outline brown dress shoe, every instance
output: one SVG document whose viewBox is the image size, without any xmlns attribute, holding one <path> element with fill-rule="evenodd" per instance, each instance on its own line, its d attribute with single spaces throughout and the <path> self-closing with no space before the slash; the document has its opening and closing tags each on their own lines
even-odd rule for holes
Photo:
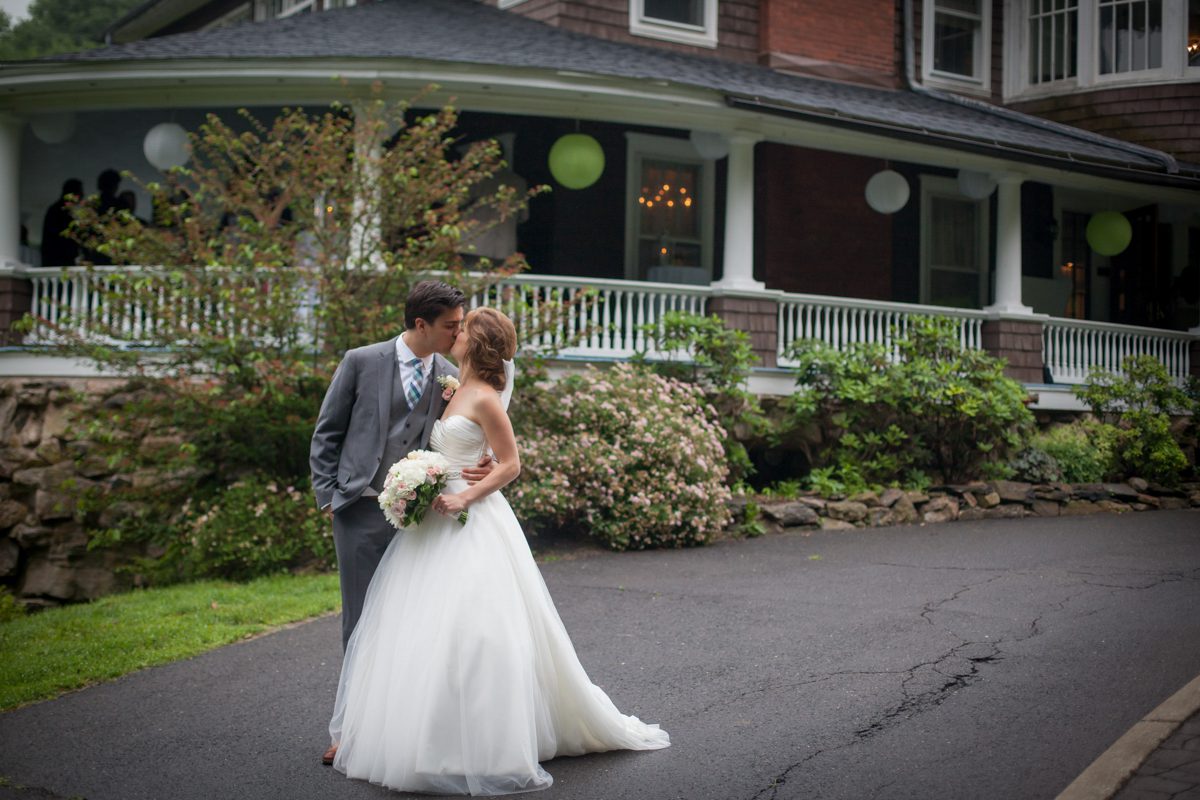
<svg viewBox="0 0 1200 800">
<path fill-rule="evenodd" d="M 332 765 L 338 749 L 338 744 L 332 744 L 323 754 L 321 758 L 322 765 Z"/>
</svg>

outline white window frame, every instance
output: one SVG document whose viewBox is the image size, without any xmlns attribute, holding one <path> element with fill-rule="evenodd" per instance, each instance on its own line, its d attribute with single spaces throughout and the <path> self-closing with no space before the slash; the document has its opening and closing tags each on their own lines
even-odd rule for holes
<svg viewBox="0 0 1200 800">
<path fill-rule="evenodd" d="M 647 16 L 644 12 L 646 0 L 629 0 L 630 31 L 633 35 L 709 48 L 716 48 L 718 43 L 718 0 L 702 0 L 703 6 L 704 24 L 698 26 L 679 23 Z"/>
<path fill-rule="evenodd" d="M 1004 100 L 1023 100 L 1074 92 L 1120 86 L 1185 82 L 1200 79 L 1200 66 L 1188 68 L 1186 56 L 1187 36 L 1187 0 L 1163 0 L 1163 55 L 1161 68 L 1100 75 L 1099 22 L 1099 0 L 1079 0 L 1076 77 L 1039 84 L 1029 83 L 1029 20 L 1030 0 L 1011 0 L 1006 7 L 1005 28 L 1017 34 L 1006 38 L 1004 81 Z"/>
<path fill-rule="evenodd" d="M 956 179 L 940 176 L 920 175 L 920 304 L 931 305 L 930 291 L 932 216 L 932 201 L 935 196 L 946 197 L 973 203 L 977 206 L 976 244 L 979 257 L 978 271 L 980 308 L 990 302 L 990 255 L 989 242 L 990 198 L 975 201 L 963 195 L 959 190 Z"/>
<path fill-rule="evenodd" d="M 281 0 L 281 10 L 276 14 L 275 18 L 282 19 L 307 11 L 314 10 L 316 5 L 315 0 Z"/>
<path fill-rule="evenodd" d="M 206 31 L 212 30 L 245 21 L 252 21 L 254 18 L 254 10 L 253 3 L 247 2 L 229 11 L 205 25 L 200 30 Z"/>
<path fill-rule="evenodd" d="M 976 44 L 977 76 L 966 76 L 936 71 L 934 67 L 934 28 L 937 0 L 924 0 L 922 26 L 922 75 L 924 83 L 966 93 L 990 95 L 991 86 L 992 0 L 981 0 L 979 39 Z"/>
<path fill-rule="evenodd" d="M 631 280 L 644 280 L 638 273 L 638 259 L 639 223 L 638 201 L 642 162 L 645 157 L 660 158 L 699 164 L 701 263 L 708 282 L 712 281 L 715 198 L 715 161 L 701 157 L 689 139 L 674 138 L 626 131 L 626 212 L 625 235 L 625 278 Z"/>
<path fill-rule="evenodd" d="M 500 9 L 504 9 L 516 6 L 526 2 L 526 0 L 498 0 L 498 6 Z"/>
</svg>

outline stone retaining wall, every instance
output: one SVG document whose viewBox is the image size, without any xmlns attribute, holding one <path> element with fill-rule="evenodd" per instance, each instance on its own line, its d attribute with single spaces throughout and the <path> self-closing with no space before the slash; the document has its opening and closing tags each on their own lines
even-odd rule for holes
<svg viewBox="0 0 1200 800">
<path fill-rule="evenodd" d="M 91 599 L 121 588 L 115 569 L 129 555 L 110 551 L 88 551 L 88 536 L 81 520 L 76 519 L 78 497 L 88 488 L 111 478 L 115 470 L 97 457 L 88 457 L 89 444 L 76 438 L 69 423 L 71 412 L 111 395 L 121 383 L 110 379 L 35 380 L 9 379 L 0 382 L 0 584 L 12 590 L 23 604 L 34 607 Z"/>
<path fill-rule="evenodd" d="M 1200 507 L 1200 483 L 1188 483 L 1174 489 L 1133 478 L 1123 483 L 1065 484 L 1033 484 L 1009 481 L 977 482 L 964 485 L 934 487 L 926 491 L 885 490 L 881 493 L 865 492 L 845 498 L 824 499 L 813 494 L 803 494 L 792 500 L 757 500 L 764 521 L 777 529 L 848 529 L 905 524 L 1035 516 L 1069 516 L 1111 512 L 1139 512 L 1157 509 L 1178 509 Z"/>
</svg>

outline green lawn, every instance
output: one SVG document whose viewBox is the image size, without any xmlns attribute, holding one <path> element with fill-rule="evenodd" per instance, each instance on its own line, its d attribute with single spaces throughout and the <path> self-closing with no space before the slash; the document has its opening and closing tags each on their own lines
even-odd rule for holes
<svg viewBox="0 0 1200 800">
<path fill-rule="evenodd" d="M 285 624 L 314 617 L 338 608 L 340 601 L 337 574 L 299 576 L 281 575 L 241 584 L 211 581 L 138 591 L 105 597 L 91 603 L 50 609 L 0 624 L 0 712 L 144 668 L 186 658 Z"/>
</svg>

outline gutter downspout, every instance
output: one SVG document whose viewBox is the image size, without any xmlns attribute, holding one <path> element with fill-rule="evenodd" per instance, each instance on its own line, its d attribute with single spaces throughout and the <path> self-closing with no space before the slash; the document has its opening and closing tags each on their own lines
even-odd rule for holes
<svg viewBox="0 0 1200 800">
<path fill-rule="evenodd" d="M 904 64 L 904 78 L 907 88 L 915 93 L 1037 127 L 1047 131 L 1069 136 L 1090 143 L 1118 149 L 1160 162 L 1168 174 L 1179 174 L 1179 168 L 1176 159 L 1168 153 L 1115 139 L 1101 136 L 1084 130 L 1030 115 L 1022 114 L 993 104 L 928 87 L 916 80 L 915 64 L 913 0 L 904 0 L 903 8 Z"/>
</svg>

